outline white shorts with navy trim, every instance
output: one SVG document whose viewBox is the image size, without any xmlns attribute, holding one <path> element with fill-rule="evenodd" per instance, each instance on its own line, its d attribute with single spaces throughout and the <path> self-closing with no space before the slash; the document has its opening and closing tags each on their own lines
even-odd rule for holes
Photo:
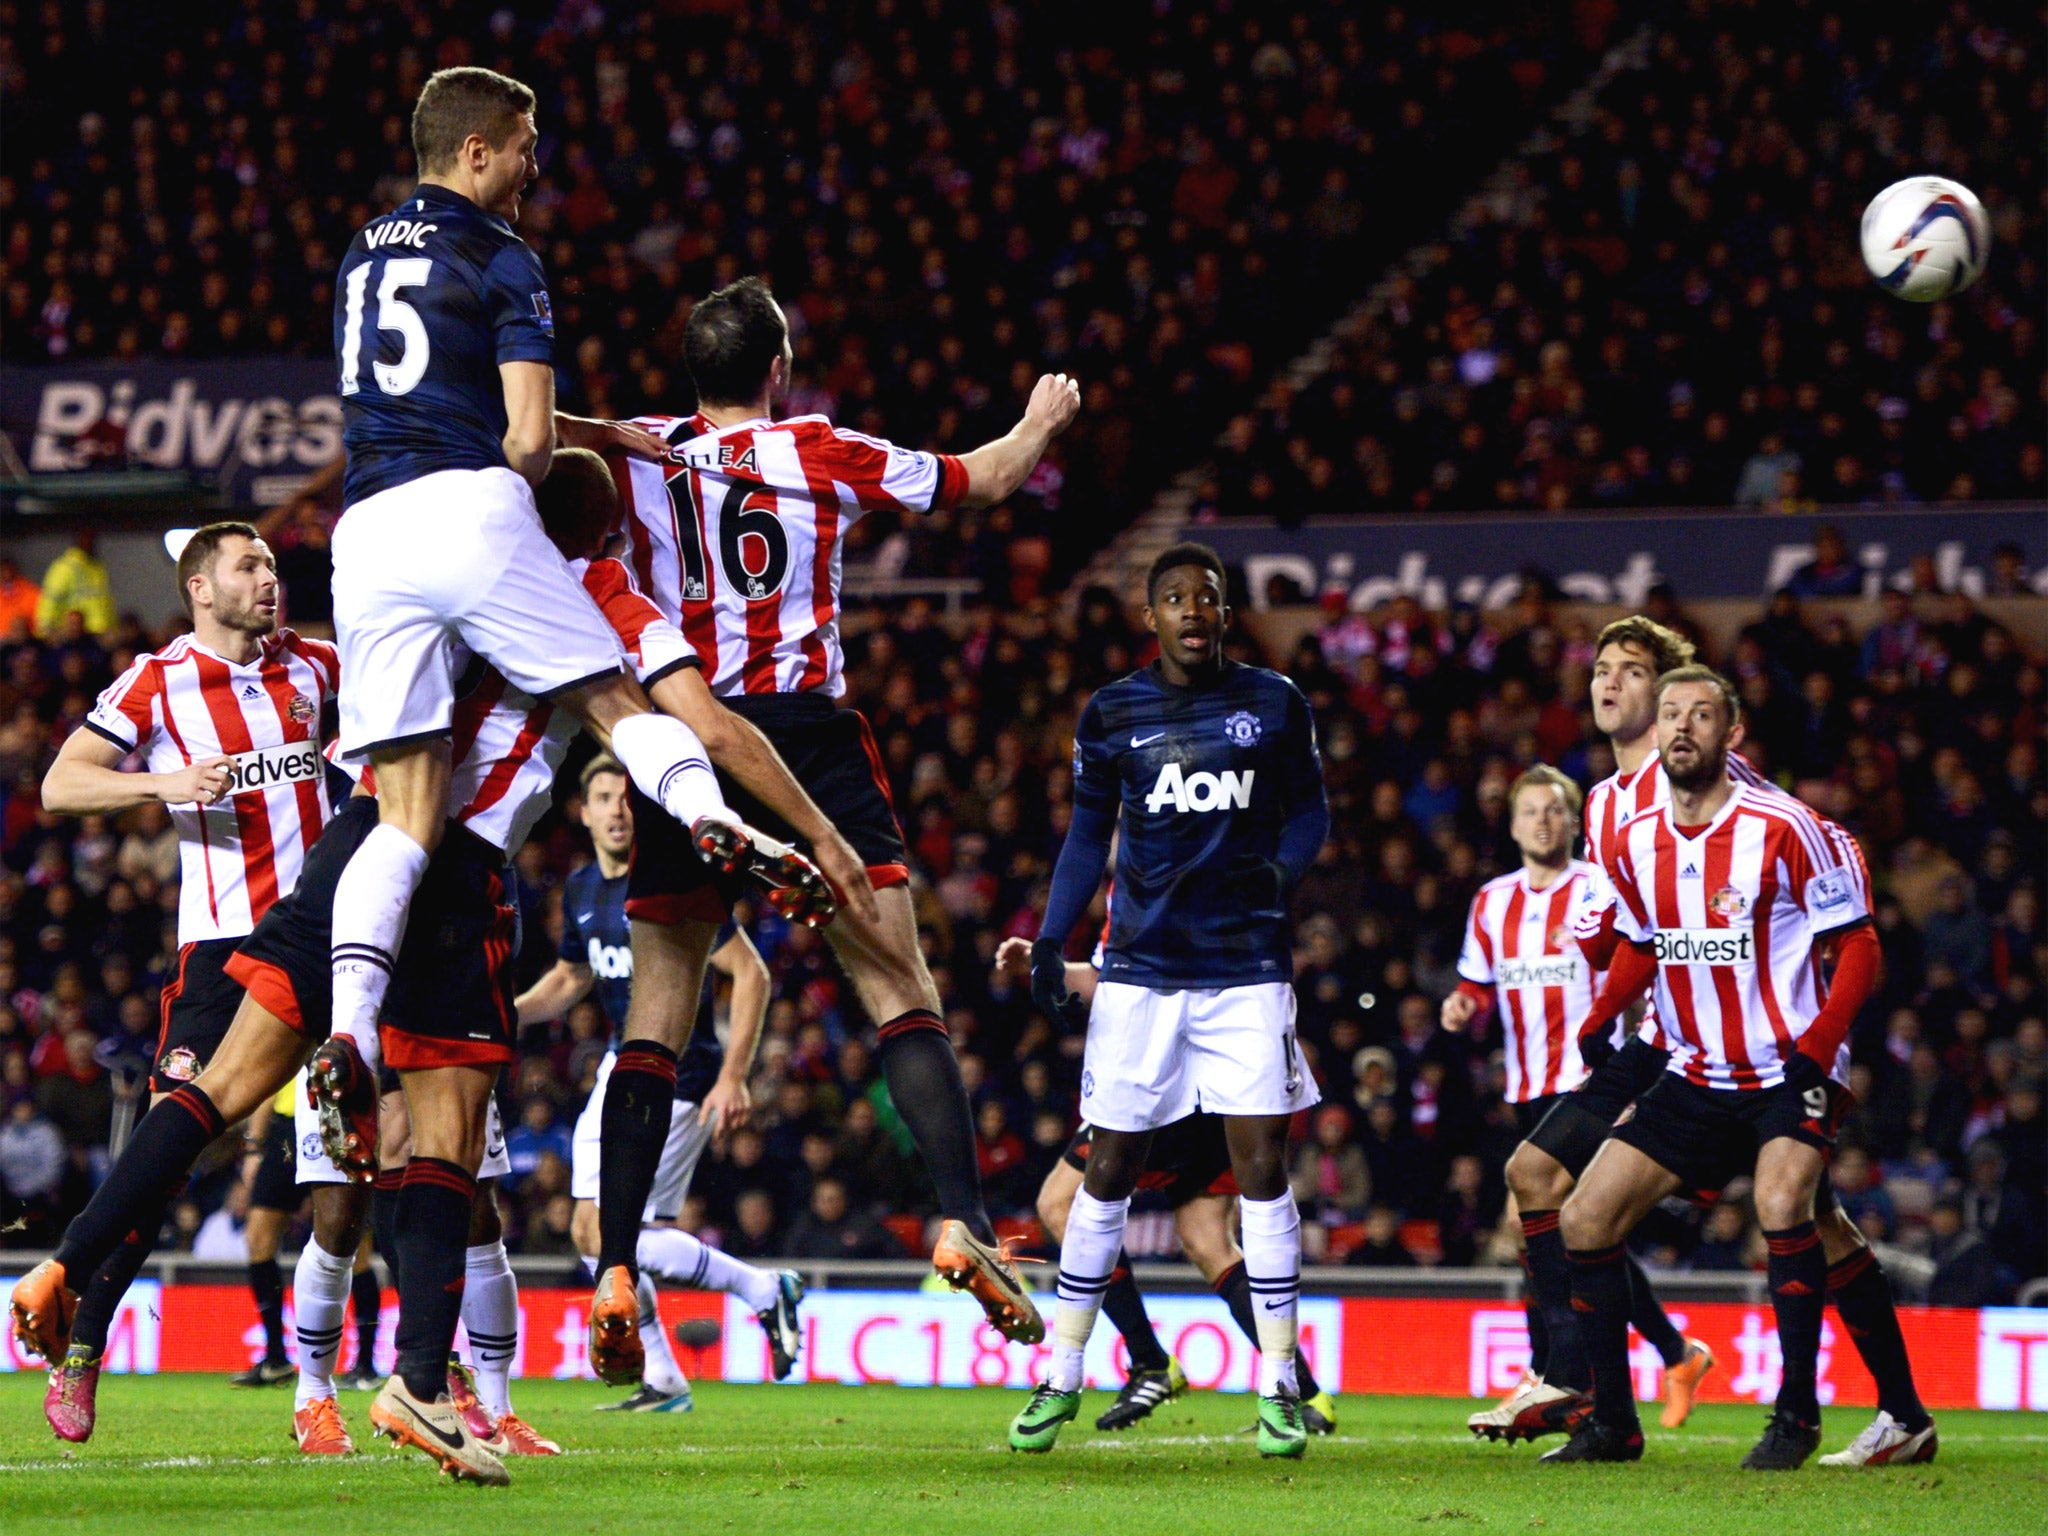
<svg viewBox="0 0 2048 1536">
<path fill-rule="evenodd" d="M 677 1099 L 672 1106 L 669 1130 L 642 1218 L 643 1224 L 671 1220 L 680 1215 L 697 1165 L 710 1140 L 710 1130 L 697 1104 Z M 572 1140 L 572 1198 L 597 1202 L 600 1190 L 601 1131 L 603 1102 L 616 1053 L 608 1052 L 598 1067 L 592 1092 L 575 1125 Z"/>
<path fill-rule="evenodd" d="M 511 469 L 443 470 L 379 492 L 347 508 L 332 537 L 334 618 L 342 663 L 339 752 L 349 759 L 447 734 L 451 727 L 459 645 L 494 666 L 515 690 L 543 699 L 620 671 L 623 654 L 618 636 L 542 528 L 531 487 Z"/>
<path fill-rule="evenodd" d="M 317 1112 L 311 1108 L 306 1095 L 306 1074 L 303 1068 L 294 1083 L 293 1109 L 296 1165 L 295 1181 L 300 1184 L 335 1184 L 349 1182 L 326 1155 L 320 1138 Z M 508 1177 L 511 1171 L 506 1140 L 497 1101 L 494 1095 L 487 1107 L 484 1155 L 476 1176 L 479 1181 Z"/>
<path fill-rule="evenodd" d="M 1116 1131 L 1154 1130 L 1200 1110 L 1222 1115 L 1288 1115 L 1318 1103 L 1321 1096 L 1306 1067 L 1295 1034 L 1296 998 L 1289 982 L 1258 983 L 1226 988 L 1170 991 L 1105 981 L 1096 986 L 1086 1041 L 1080 1115 L 1088 1124 Z"/>
</svg>

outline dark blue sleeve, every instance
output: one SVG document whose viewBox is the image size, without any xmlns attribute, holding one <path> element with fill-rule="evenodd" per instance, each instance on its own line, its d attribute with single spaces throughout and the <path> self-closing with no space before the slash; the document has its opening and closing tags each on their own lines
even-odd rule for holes
<svg viewBox="0 0 2048 1536">
<path fill-rule="evenodd" d="M 1056 940 L 1063 946 L 1092 901 L 1106 870 L 1120 802 L 1118 777 L 1097 702 L 1091 701 L 1077 726 L 1075 735 L 1073 813 L 1069 830 L 1056 864 L 1040 936 Z"/>
<path fill-rule="evenodd" d="M 1286 685 L 1287 709 L 1283 738 L 1283 782 L 1288 808 L 1275 859 L 1282 866 L 1287 889 L 1291 890 L 1307 872 L 1327 839 L 1330 827 L 1329 807 L 1312 712 L 1300 690 L 1289 681 Z"/>
<path fill-rule="evenodd" d="M 589 965 L 588 939 L 576 917 L 577 893 L 573 880 L 563 884 L 562 891 L 562 935 L 557 952 L 558 959 L 572 964 Z"/>
<path fill-rule="evenodd" d="M 545 275 L 538 256 L 524 243 L 511 243 L 500 249 L 483 274 L 485 312 L 494 331 L 497 363 L 525 361 L 552 363 L 554 352 L 554 329 Z"/>
</svg>

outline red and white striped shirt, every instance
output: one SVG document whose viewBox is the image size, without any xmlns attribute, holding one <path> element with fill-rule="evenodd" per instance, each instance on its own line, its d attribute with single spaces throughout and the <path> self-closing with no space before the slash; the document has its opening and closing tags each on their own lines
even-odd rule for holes
<svg viewBox="0 0 2048 1536">
<path fill-rule="evenodd" d="M 865 513 L 883 508 L 916 513 L 953 506 L 966 491 L 968 476 L 958 457 L 910 450 L 834 426 L 823 416 L 753 421 L 718 430 L 700 417 L 649 416 L 635 422 L 673 444 L 665 464 L 613 458 L 633 574 L 665 615 L 678 624 L 701 659 L 707 680 L 717 695 L 817 691 L 836 697 L 844 691 L 838 626 L 844 533 Z"/>
<path fill-rule="evenodd" d="M 550 802 L 554 777 L 580 724 L 573 714 L 515 690 L 494 668 L 485 667 L 477 684 L 457 704 L 454 715 L 450 801 L 452 818 L 510 855 L 517 852 Z M 637 588 L 625 566 L 613 558 L 580 563 L 579 577 L 614 629 L 644 685 L 697 658 L 682 635 Z"/>
<path fill-rule="evenodd" d="M 1669 802 L 1669 784 L 1659 755 L 1653 750 L 1631 775 L 1617 771 L 1588 791 L 1583 817 L 1587 859 L 1594 867 L 1599 897 L 1580 912 L 1575 922 L 1575 935 L 1582 940 L 1594 940 L 1615 921 L 1616 901 L 1607 869 L 1608 855 L 1623 827 Z M 1728 758 L 1730 776 L 1738 783 L 1759 787 L 1771 787 L 1742 754 L 1731 752 Z M 1646 1008 L 1637 1033 L 1647 1042 L 1659 1049 L 1669 1049 L 1669 1043 L 1658 1026 L 1654 1001 Z"/>
<path fill-rule="evenodd" d="M 210 807 L 190 803 L 170 808 L 181 846 L 180 944 L 246 936 L 273 903 L 296 886 L 307 851 L 321 833 L 331 812 L 321 754 L 322 715 L 338 690 L 339 658 L 334 647 L 284 629 L 265 640 L 256 657 L 245 666 L 231 662 L 187 634 L 157 653 L 140 656 L 99 698 L 84 725 L 127 751 L 142 751 L 149 772 L 165 773 L 224 755 L 232 761 L 230 792 Z"/>
<path fill-rule="evenodd" d="M 1596 870 L 1588 863 L 1575 859 L 1541 891 L 1531 887 L 1527 868 L 1490 880 L 1472 900 L 1458 972 L 1462 980 L 1493 989 L 1503 1025 L 1508 1103 L 1519 1103 L 1576 1089 L 1587 1076 L 1576 1036 L 1601 982 L 1572 936 L 1574 920 L 1587 905 L 1602 898 Z"/>
<path fill-rule="evenodd" d="M 1867 869 L 1849 834 L 1789 795 L 1740 782 L 1710 824 L 1687 832 L 1677 826 L 1669 803 L 1621 828 L 1608 860 L 1617 896 L 1617 928 L 1629 941 L 1653 945 L 1659 962 L 1654 1004 L 1672 1050 L 1670 1069 L 1710 1088 L 1750 1090 L 1775 1086 L 1783 1078 L 1783 1064 L 1825 1002 L 1820 939 L 1868 919 L 1870 899 Z M 1835 1063 L 1835 1076 L 1846 1077 L 1846 1046 Z"/>
<path fill-rule="evenodd" d="M 458 651 L 458 668 L 476 670 L 454 708 L 451 748 L 450 817 L 511 856 L 520 849 L 550 801 L 554 779 L 580 724 L 573 714 L 514 689 L 496 669 Z M 636 587 L 629 572 L 615 559 L 601 559 L 572 566 L 614 630 L 644 685 L 696 660 L 683 636 Z M 343 763 L 344 769 L 374 786 L 370 773 Z"/>
</svg>

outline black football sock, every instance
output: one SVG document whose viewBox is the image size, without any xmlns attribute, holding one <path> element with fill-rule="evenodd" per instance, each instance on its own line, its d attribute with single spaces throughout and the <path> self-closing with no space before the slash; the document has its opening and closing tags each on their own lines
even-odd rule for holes
<svg viewBox="0 0 2048 1536">
<path fill-rule="evenodd" d="M 1215 1279 L 1213 1288 L 1218 1296 L 1224 1300 L 1234 1320 L 1256 1350 L 1258 1346 L 1255 1314 L 1246 1266 L 1241 1260 Z M 1297 1346 L 1296 1357 L 1297 1395 L 1304 1401 L 1318 1395 L 1320 1389 L 1308 1364 L 1306 1353 Z"/>
<path fill-rule="evenodd" d="M 1872 1249 L 1860 1247 L 1827 1271 L 1828 1296 L 1878 1387 L 1878 1406 L 1909 1432 L 1917 1432 L 1929 1423 L 1929 1416 L 1919 1397 L 1888 1280 Z"/>
<path fill-rule="evenodd" d="M 204 1091 L 186 1083 L 163 1098 L 138 1122 L 122 1154 L 83 1211 L 70 1224 L 54 1256 L 64 1267 L 68 1282 L 88 1281 L 132 1232 L 142 1230 L 155 1211 L 158 1222 L 173 1192 L 182 1186 L 195 1159 L 223 1130 L 221 1117 Z"/>
<path fill-rule="evenodd" d="M 1579 1344 L 1585 1356 L 1594 1393 L 1594 1414 L 1601 1422 L 1629 1434 L 1641 1432 L 1628 1359 L 1629 1286 L 1625 1248 L 1618 1243 L 1608 1248 L 1567 1251 L 1571 1267 L 1571 1302 Z"/>
<path fill-rule="evenodd" d="M 1684 1358 L 1686 1346 L 1683 1337 L 1669 1319 L 1657 1298 L 1647 1276 L 1631 1253 L 1626 1261 L 1630 1285 L 1630 1321 L 1640 1335 L 1657 1350 L 1667 1369 L 1677 1366 Z"/>
<path fill-rule="evenodd" d="M 1126 1344 L 1132 1372 L 1166 1370 L 1169 1357 L 1147 1317 L 1143 1296 L 1132 1276 L 1128 1254 L 1119 1250 L 1109 1286 L 1102 1299 L 1102 1310 L 1107 1314 Z"/>
<path fill-rule="evenodd" d="M 380 1320 L 382 1286 L 374 1263 L 353 1275 L 351 1283 L 351 1299 L 357 1343 L 356 1368 L 359 1372 L 373 1371 L 375 1344 Z"/>
<path fill-rule="evenodd" d="M 427 1403 L 446 1393 L 448 1365 L 466 1281 L 466 1254 L 470 1215 L 475 1196 L 475 1179 L 458 1165 L 439 1159 L 414 1157 L 407 1165 L 397 1204 L 396 1227 L 400 1312 L 396 1341 L 398 1373 L 413 1396 Z"/>
<path fill-rule="evenodd" d="M 165 1207 L 185 1186 L 182 1178 L 161 1197 L 93 1275 L 82 1294 L 73 1322 L 71 1341 L 99 1351 L 104 1349 L 113 1317 L 158 1239 Z"/>
<path fill-rule="evenodd" d="M 607 1082 L 602 1110 L 599 1208 L 600 1228 L 599 1273 L 624 1265 L 637 1282 L 638 1270 L 635 1253 L 643 1216 L 669 1131 L 677 1066 L 677 1053 L 656 1041 L 636 1038 L 620 1047 Z"/>
<path fill-rule="evenodd" d="M 1540 1301 L 1531 1260 L 1525 1250 L 1520 1259 L 1525 1278 L 1524 1305 L 1526 1326 L 1530 1342 L 1529 1372 L 1539 1379 L 1545 1378 L 1549 1368 L 1549 1332 Z"/>
<path fill-rule="evenodd" d="M 283 1330 L 283 1282 L 279 1264 L 273 1259 L 250 1262 L 247 1269 L 248 1284 L 264 1329 L 266 1345 L 265 1363 L 276 1364 L 286 1361 Z"/>
<path fill-rule="evenodd" d="M 399 1194 L 403 1182 L 404 1168 L 381 1169 L 376 1176 L 371 1199 L 371 1227 L 373 1250 L 383 1258 L 390 1271 L 395 1285 L 397 1272 L 396 1229 L 395 1225 Z"/>
<path fill-rule="evenodd" d="M 1545 1365 L 1531 1368 L 1548 1384 L 1579 1393 L 1590 1390 L 1592 1381 L 1572 1300 L 1573 1268 L 1559 1229 L 1558 1211 L 1522 1211 L 1521 1220 L 1536 1315 L 1541 1319 L 1546 1342 Z"/>
<path fill-rule="evenodd" d="M 1827 1263 L 1814 1223 L 1809 1220 L 1789 1228 L 1764 1232 L 1768 1250 L 1767 1274 L 1783 1359 L 1781 1386 L 1776 1402 L 1777 1410 L 1807 1425 L 1819 1425 L 1820 1412 L 1817 1394 L 1818 1351 L 1826 1299 Z"/>
<path fill-rule="evenodd" d="M 894 1109 L 908 1128 L 931 1180 L 944 1216 L 962 1221 L 977 1239 L 990 1244 L 996 1240 L 982 1199 L 973 1117 L 956 1055 L 942 1021 L 928 1010 L 913 1010 L 879 1027 L 879 1061 Z"/>
</svg>

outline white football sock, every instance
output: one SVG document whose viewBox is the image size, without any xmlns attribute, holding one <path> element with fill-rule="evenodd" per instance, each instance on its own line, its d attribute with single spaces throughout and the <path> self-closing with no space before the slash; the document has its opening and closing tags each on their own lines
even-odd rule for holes
<svg viewBox="0 0 2048 1536">
<path fill-rule="evenodd" d="M 728 1292 L 739 1296 L 750 1310 L 758 1313 L 775 1305 L 779 1294 L 779 1279 L 775 1273 L 746 1264 L 706 1244 L 688 1232 L 668 1227 L 643 1227 L 636 1245 L 636 1262 L 644 1272 L 649 1270 L 672 1282 L 694 1288 Z"/>
<path fill-rule="evenodd" d="M 1259 1394 L 1269 1396 L 1284 1387 L 1289 1393 L 1297 1391 L 1295 1365 L 1300 1274 L 1300 1214 L 1292 1195 L 1285 1194 L 1271 1201 L 1240 1200 L 1244 1262 L 1254 1310 L 1260 1354 Z"/>
<path fill-rule="evenodd" d="M 335 1397 L 333 1374 L 341 1342 L 346 1304 L 352 1287 L 353 1256 L 334 1256 L 324 1251 L 315 1239 L 306 1241 L 294 1270 L 293 1301 L 299 1369 L 294 1408 L 302 1408 L 315 1399 Z"/>
<path fill-rule="evenodd" d="M 466 1252 L 466 1281 L 460 1315 L 468 1336 L 479 1401 L 493 1422 L 510 1412 L 509 1379 L 518 1348 L 519 1309 L 517 1283 L 501 1240 L 488 1244 L 469 1247 Z"/>
<path fill-rule="evenodd" d="M 348 1036 L 373 1072 L 382 1064 L 376 1025 L 405 929 L 409 904 L 426 870 L 430 854 L 397 826 L 380 822 L 351 857 L 336 886 L 331 918 L 332 1032 Z"/>
<path fill-rule="evenodd" d="M 1052 1358 L 1048 1380 L 1056 1391 L 1077 1391 L 1083 1384 L 1083 1354 L 1121 1251 L 1130 1198 L 1105 1203 L 1083 1189 L 1076 1191 L 1060 1253 Z"/>
<path fill-rule="evenodd" d="M 635 1292 L 639 1303 L 639 1335 L 644 1353 L 643 1383 L 654 1391 L 673 1397 L 689 1392 L 689 1385 L 674 1357 L 659 1311 L 655 1289 L 649 1274 L 642 1272 Z"/>
<path fill-rule="evenodd" d="M 632 715 L 616 723 L 611 730 L 611 750 L 643 793 L 661 805 L 687 828 L 706 816 L 730 822 L 740 820 L 726 805 L 702 742 L 686 724 L 662 713 Z"/>
</svg>

